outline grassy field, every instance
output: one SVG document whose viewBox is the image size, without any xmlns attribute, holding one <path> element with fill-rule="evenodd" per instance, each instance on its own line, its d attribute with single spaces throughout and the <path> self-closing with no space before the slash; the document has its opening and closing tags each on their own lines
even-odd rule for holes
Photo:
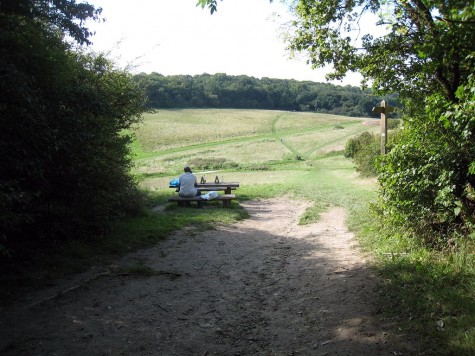
<svg viewBox="0 0 475 356">
<path fill-rule="evenodd" d="M 374 131 L 378 128 L 362 125 L 366 120 L 332 115 L 262 110 L 184 109 L 186 110 L 161 110 L 155 113 L 145 115 L 142 123 L 135 130 L 137 141 L 134 146 L 137 174 L 158 175 L 176 174 L 184 165 L 192 163 L 193 158 L 212 161 L 218 159 L 223 167 L 245 168 L 280 163 L 299 157 L 303 159 L 317 159 L 332 152 L 341 152 L 348 138 L 369 130 Z"/>
</svg>

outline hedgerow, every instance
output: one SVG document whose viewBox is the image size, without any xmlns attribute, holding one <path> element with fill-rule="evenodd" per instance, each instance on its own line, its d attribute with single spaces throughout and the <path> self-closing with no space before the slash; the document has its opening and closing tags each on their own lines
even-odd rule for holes
<svg viewBox="0 0 475 356">
<path fill-rule="evenodd" d="M 385 156 L 378 161 L 378 178 L 380 185 L 380 206 L 388 222 L 407 229 L 423 239 L 426 244 L 444 248 L 458 239 L 465 243 L 474 238 L 475 205 L 475 153 L 474 146 L 475 124 L 475 86 L 474 77 L 470 76 L 468 84 L 460 87 L 457 93 L 457 102 L 452 102 L 437 94 L 427 97 L 424 110 L 419 113 L 415 112 L 405 120 L 405 128 L 399 138 L 398 144 Z"/>
</svg>

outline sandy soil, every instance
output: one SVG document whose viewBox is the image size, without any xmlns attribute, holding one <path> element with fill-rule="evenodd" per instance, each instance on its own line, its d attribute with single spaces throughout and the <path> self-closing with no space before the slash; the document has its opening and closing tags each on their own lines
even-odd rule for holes
<svg viewBox="0 0 475 356">
<path fill-rule="evenodd" d="M 159 272 L 155 275 L 149 276 L 112 273 L 108 270 L 95 269 L 30 296 L 13 307 L 0 311 L 0 354 L 7 355 L 321 355 L 395 355 L 412 354 L 410 345 L 382 319 L 378 306 L 373 301 L 379 281 L 358 248 L 353 236 L 344 226 L 344 210 L 336 207 L 325 213 L 319 223 L 306 226 L 296 225 L 307 204 L 300 202 L 272 199 L 242 203 L 252 216 L 247 220 L 208 231 L 188 229 L 175 233 L 156 247 L 134 253 L 116 263 L 120 266 L 143 264 Z"/>
</svg>

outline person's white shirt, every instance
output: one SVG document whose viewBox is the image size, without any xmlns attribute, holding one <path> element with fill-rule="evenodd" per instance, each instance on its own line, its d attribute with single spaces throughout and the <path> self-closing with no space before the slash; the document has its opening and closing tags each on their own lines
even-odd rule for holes
<svg viewBox="0 0 475 356">
<path fill-rule="evenodd" d="M 183 197 L 193 197 L 197 195 L 197 189 L 194 184 L 197 184 L 197 180 L 195 176 L 190 172 L 186 172 L 180 176 L 179 179 L 180 184 L 179 195 Z"/>
</svg>

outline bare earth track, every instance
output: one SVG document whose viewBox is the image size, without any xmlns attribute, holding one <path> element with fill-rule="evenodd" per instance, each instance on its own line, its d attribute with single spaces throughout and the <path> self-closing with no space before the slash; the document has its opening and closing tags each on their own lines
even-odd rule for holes
<svg viewBox="0 0 475 356">
<path fill-rule="evenodd" d="M 183 230 L 171 236 L 157 247 L 137 252 L 120 261 L 118 265 L 144 264 L 160 272 L 152 276 L 99 273 L 78 286 L 58 295 L 51 291 L 44 291 L 9 309 L 0 311 L 0 354 L 7 355 L 318 355 L 395 355 L 412 354 L 411 349 L 380 316 L 373 297 L 379 281 L 367 264 L 352 235 L 344 226 L 344 209 L 335 208 L 322 215 L 321 222 L 306 226 L 296 225 L 306 207 L 306 203 L 279 199 L 246 202 L 242 204 L 252 215 L 249 219 L 209 231 Z M 66 285 L 56 287 L 65 290 Z"/>
</svg>

